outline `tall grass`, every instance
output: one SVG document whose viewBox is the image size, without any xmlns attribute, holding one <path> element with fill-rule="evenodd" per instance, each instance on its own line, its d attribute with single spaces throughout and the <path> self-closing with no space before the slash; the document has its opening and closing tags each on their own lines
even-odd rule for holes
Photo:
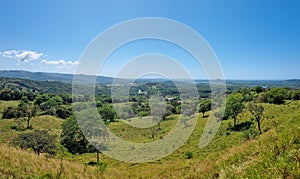
<svg viewBox="0 0 300 179">
<path fill-rule="evenodd" d="M 21 178 L 30 177 L 36 178 L 44 176 L 55 177 L 59 172 L 62 178 L 211 178 L 215 177 L 224 178 L 296 178 L 300 176 L 300 109 L 300 101 L 291 101 L 283 105 L 263 104 L 265 108 L 264 119 L 262 123 L 262 134 L 252 135 L 246 137 L 247 132 L 251 130 L 256 130 L 257 126 L 254 122 L 249 129 L 245 129 L 238 131 L 231 130 L 229 126 L 233 122 L 229 120 L 223 121 L 216 135 L 209 145 L 201 149 L 198 148 L 200 138 L 207 119 L 200 116 L 196 127 L 189 139 L 180 148 L 170 155 L 159 160 L 147 163 L 135 164 L 117 161 L 106 156 L 100 154 L 100 162 L 107 163 L 107 169 L 102 173 L 95 167 L 85 165 L 90 161 L 96 161 L 96 154 L 92 153 L 79 155 L 67 155 L 61 163 L 60 157 L 52 158 L 47 158 L 44 154 L 40 157 L 29 151 L 24 151 L 7 146 L 7 144 L 0 144 L 0 176 Z M 151 129 L 137 129 L 129 126 L 121 122 L 111 123 L 109 127 L 117 135 L 125 139 L 136 142 L 147 142 L 152 141 L 150 133 Z M 61 120 L 50 116 L 42 116 L 34 119 L 32 122 L 34 128 L 51 129 L 52 133 L 60 134 L 60 128 Z M 176 115 L 167 120 L 162 122 L 161 125 L 162 129 L 157 131 L 157 138 L 165 135 L 170 131 L 177 121 Z M 0 136 L 7 134 L 6 137 L 16 132 L 8 128 L 11 124 L 11 120 L 0 120 Z M 249 121 L 251 117 L 249 112 L 245 111 L 238 117 L 238 123 Z"/>
</svg>

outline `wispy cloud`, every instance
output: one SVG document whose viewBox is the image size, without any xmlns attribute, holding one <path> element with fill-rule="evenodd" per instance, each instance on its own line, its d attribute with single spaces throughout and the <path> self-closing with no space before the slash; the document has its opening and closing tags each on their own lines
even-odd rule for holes
<svg viewBox="0 0 300 179">
<path fill-rule="evenodd" d="M 0 51 L 0 57 L 5 58 L 12 59 L 16 59 L 20 61 L 17 63 L 17 66 L 21 65 L 19 62 L 30 62 L 35 60 L 39 60 L 42 56 L 46 56 L 44 54 L 39 52 L 27 50 L 10 50 L 6 51 Z M 42 66 L 52 65 L 57 67 L 58 68 L 72 68 L 79 64 L 79 62 L 78 61 L 64 60 L 54 60 L 45 59 L 41 60 L 41 64 L 45 64 Z M 33 63 L 29 64 L 32 65 L 33 65 Z"/>
<path fill-rule="evenodd" d="M 46 61 L 48 60 L 42 60 L 43 65 L 44 64 L 53 65 L 65 66 L 69 65 L 72 66 L 77 65 L 80 63 L 77 61 L 72 61 L 58 60 Z"/>
<path fill-rule="evenodd" d="M 43 54 L 44 53 L 34 52 L 36 51 L 22 50 L 10 50 L 8 51 L 0 52 L 0 55 L 4 58 L 18 59 L 19 60 L 23 62 L 28 62 L 39 59 Z"/>
</svg>

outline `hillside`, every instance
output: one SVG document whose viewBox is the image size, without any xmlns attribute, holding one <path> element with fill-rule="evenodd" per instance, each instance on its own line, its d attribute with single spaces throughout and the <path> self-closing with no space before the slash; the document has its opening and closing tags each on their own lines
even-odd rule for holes
<svg viewBox="0 0 300 179">
<path fill-rule="evenodd" d="M 72 83 L 74 75 L 73 74 L 55 73 L 37 72 L 33 72 L 18 70 L 0 70 L 0 77 L 24 79 L 42 81 L 55 81 L 67 83 Z M 268 88 L 281 87 L 288 87 L 293 88 L 300 89 L 300 79 L 290 79 L 286 80 L 226 80 L 227 87 L 230 89 L 235 89 L 239 88 L 244 87 L 263 86 Z M 97 76 L 96 83 L 98 85 L 102 85 L 111 84 L 115 78 L 109 77 L 101 76 Z M 155 78 L 153 79 L 137 79 L 134 83 L 145 83 L 160 82 L 164 82 L 169 81 L 164 79 Z M 208 80 L 195 80 L 195 84 L 208 84 Z M 93 76 L 83 75 L 78 76 L 83 79 L 89 78 L 93 78 Z M 127 80 L 123 79 L 118 79 L 117 82 L 127 82 Z"/>
<path fill-rule="evenodd" d="M 0 77 L 13 78 L 25 79 L 41 81 L 56 81 L 63 82 L 72 83 L 74 75 L 73 74 L 55 73 L 37 72 L 33 72 L 18 70 L 0 70 Z M 102 84 L 107 84 L 112 83 L 112 80 L 114 80 L 110 77 L 98 76 L 97 79 L 97 83 Z M 85 78 L 89 78 L 92 76 L 84 75 L 80 75 L 80 77 Z"/>
<path fill-rule="evenodd" d="M 53 94 L 70 94 L 72 90 L 72 87 L 70 83 L 67 83 L 55 81 L 37 81 L 25 79 L 17 78 L 8 78 L 0 77 L 0 90 L 5 88 L 7 89 L 16 90 L 20 90 L 30 92 L 46 93 Z"/>
<path fill-rule="evenodd" d="M 263 134 L 254 133 L 257 129 L 255 123 L 239 131 L 232 131 L 227 127 L 233 122 L 230 120 L 223 121 L 216 136 L 210 144 L 202 149 L 198 149 L 199 139 L 207 119 L 199 117 L 195 130 L 185 144 L 172 154 L 157 161 L 139 164 L 133 164 L 122 162 L 100 155 L 101 161 L 109 164 L 103 174 L 95 167 L 86 165 L 88 162 L 96 160 L 96 154 L 90 154 L 76 155 L 66 154 L 62 163 L 58 156 L 53 158 L 46 155 L 39 156 L 29 151 L 20 150 L 8 146 L 8 139 L 4 139 L 3 136 L 14 136 L 17 132 L 9 128 L 13 124 L 13 120 L 0 120 L 0 136 L 2 136 L 0 147 L 0 175 L 5 178 L 13 177 L 18 178 L 28 177 L 37 178 L 48 178 L 55 177 L 60 173 L 62 178 L 163 178 L 275 178 L 295 178 L 299 177 L 300 171 L 300 119 L 300 101 L 287 101 L 285 105 L 263 104 L 265 111 L 265 115 L 262 125 Z M 138 135 L 140 130 L 128 126 L 121 122 L 111 123 L 109 127 L 120 136 L 128 138 L 137 141 L 145 141 L 149 140 L 149 136 Z M 35 129 L 48 129 L 54 133 L 58 134 L 60 130 L 60 120 L 54 117 L 41 116 L 35 118 L 32 124 Z M 161 135 L 164 135 L 174 124 L 177 120 L 177 116 L 170 116 L 168 120 L 162 122 L 162 128 Z M 245 111 L 239 116 L 238 124 L 249 120 L 250 116 L 249 112 Z M 187 158 L 187 153 L 192 153 L 191 157 Z"/>
</svg>

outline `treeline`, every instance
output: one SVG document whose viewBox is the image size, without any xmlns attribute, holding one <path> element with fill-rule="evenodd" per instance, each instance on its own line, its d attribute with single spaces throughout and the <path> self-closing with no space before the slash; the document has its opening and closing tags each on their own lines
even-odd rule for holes
<svg viewBox="0 0 300 179">
<path fill-rule="evenodd" d="M 280 88 L 266 89 L 259 86 L 251 88 L 245 88 L 229 93 L 226 100 L 225 114 L 221 115 L 215 110 L 212 114 L 219 120 L 233 120 L 233 126 L 229 126 L 228 131 L 238 131 L 245 130 L 246 137 L 254 137 L 262 132 L 261 123 L 264 117 L 264 108 L 262 103 L 283 104 L 287 100 L 300 100 L 300 90 L 296 90 L 287 88 Z M 72 153 L 78 153 L 93 152 L 96 150 L 88 143 L 78 125 L 75 117 L 72 116 L 66 120 L 63 125 L 63 132 L 61 138 L 61 144 L 65 147 Z M 116 118 L 121 118 L 117 116 L 115 110 L 109 97 L 105 96 L 103 99 L 99 95 L 98 100 L 98 104 L 99 112 L 103 120 L 107 123 L 114 122 Z M 149 110 L 149 106 L 146 104 L 148 99 L 144 96 L 141 96 L 130 103 L 134 106 L 130 109 L 133 110 L 135 115 L 142 116 L 146 115 L 150 115 Z M 172 99 L 167 102 L 167 108 L 164 117 L 174 114 L 180 114 L 180 109 L 181 105 L 186 105 L 180 103 L 179 99 Z M 214 100 L 202 98 L 199 104 L 199 112 L 203 113 L 203 117 L 207 111 L 209 111 Z M 249 111 L 252 117 L 247 121 L 239 122 L 239 117 L 237 116 L 245 110 Z M 251 128 L 252 123 L 256 123 L 257 129 Z M 192 113 L 182 114 L 191 118 Z M 159 122 L 157 130 L 162 130 Z M 126 118 L 129 114 L 123 114 Z M 167 118 L 163 118 L 164 121 Z"/>
<path fill-rule="evenodd" d="M 237 93 L 243 94 L 242 95 L 245 101 L 254 101 L 260 103 L 282 104 L 286 101 L 284 100 L 300 100 L 300 90 L 298 89 L 292 89 L 287 87 L 279 88 L 266 89 L 260 86 L 257 86 L 253 88 L 244 88 L 237 90 Z"/>
<path fill-rule="evenodd" d="M 11 78 L 6 78 L 0 77 L 0 90 L 7 89 L 15 91 L 16 90 L 27 92 L 32 92 L 54 94 L 70 94 L 72 90 L 72 87 L 70 83 L 59 82 L 55 81 L 37 81 L 25 79 Z"/>
<path fill-rule="evenodd" d="M 263 121 L 264 115 L 264 108 L 262 103 L 267 103 L 279 105 L 284 104 L 288 100 L 300 100 L 300 89 L 291 89 L 286 87 L 278 88 L 266 89 L 260 86 L 258 86 L 251 88 L 243 88 L 236 91 L 230 93 L 227 97 L 226 102 L 226 106 L 225 111 L 223 115 L 218 112 L 213 113 L 218 120 L 222 120 L 233 119 L 233 126 L 229 129 L 238 131 L 251 126 L 250 125 L 254 120 L 256 122 L 259 133 L 262 133 L 261 124 L 262 119 Z M 248 110 L 252 116 L 251 121 L 244 122 L 239 124 L 238 121 L 238 115 L 244 111 L 244 110 Z M 250 132 L 255 135 L 255 129 Z"/>
<path fill-rule="evenodd" d="M 2 118 L 6 119 L 17 118 L 17 119 L 22 118 L 27 118 L 28 122 L 27 128 L 31 127 L 29 123 L 31 117 L 38 115 L 51 115 L 56 116 L 60 118 L 65 119 L 71 116 L 73 112 L 72 106 L 70 106 L 72 99 L 71 95 L 66 94 L 62 95 L 52 95 L 43 93 L 39 94 L 30 92 L 28 93 L 17 90 L 16 91 L 10 90 L 5 89 L 0 91 L 0 100 L 20 100 L 19 106 L 13 107 L 9 107 L 5 108 L 2 114 Z"/>
<path fill-rule="evenodd" d="M 76 96 L 73 102 L 70 94 L 57 95 L 44 93 L 28 92 L 17 90 L 2 89 L 0 92 L 0 100 L 20 100 L 19 106 L 5 108 L 2 117 L 8 119 L 13 118 L 17 121 L 22 119 L 26 121 L 26 127 L 21 128 L 24 130 L 35 128 L 30 125 L 31 119 L 38 115 L 53 115 L 65 119 L 62 126 L 62 133 L 60 139 L 60 144 L 73 154 L 77 153 L 96 152 L 95 148 L 87 141 L 77 123 L 71 103 L 75 104 L 76 111 L 81 109 L 86 109 L 80 101 L 87 101 L 91 98 L 88 95 Z M 300 90 L 287 88 L 277 88 L 267 89 L 260 86 L 249 88 L 244 88 L 234 91 L 227 92 L 226 106 L 224 115 L 214 110 L 212 114 L 219 120 L 233 120 L 233 125 L 228 130 L 240 130 L 250 123 L 245 122 L 239 123 L 238 115 L 247 109 L 252 115 L 251 121 L 256 122 L 258 132 L 254 132 L 256 136 L 264 131 L 261 128 L 261 122 L 264 117 L 264 106 L 260 103 L 284 104 L 286 100 L 300 100 Z M 126 119 L 138 116 L 142 117 L 151 115 L 149 104 L 149 93 L 134 93 L 134 91 L 148 91 L 151 89 L 150 95 L 156 90 L 162 90 L 161 83 L 152 83 L 142 87 L 137 85 L 130 97 L 130 106 L 120 107 L 122 112 L 117 114 L 113 104 L 113 100 L 110 95 L 103 94 L 95 96 L 95 104 L 98 109 L 98 111 L 105 123 L 115 122 L 117 118 Z M 33 131 L 31 137 L 26 134 L 22 134 L 16 138 L 15 146 L 18 145 L 22 148 L 34 148 L 35 141 L 42 135 L 48 143 L 42 145 L 49 146 L 48 150 L 41 149 L 37 150 L 37 155 L 41 152 L 48 152 L 53 155 L 53 145 L 48 144 L 55 140 L 44 131 Z M 166 110 L 163 115 L 163 120 L 167 119 L 167 116 L 174 114 L 180 114 L 180 110 L 182 106 L 188 104 L 182 104 L 179 97 L 172 92 L 173 96 L 164 92 L 165 97 L 170 96 L 170 98 L 166 98 Z M 215 99 L 201 98 L 199 104 L 199 111 L 205 118 L 205 113 L 210 110 Z M 190 118 L 193 114 L 189 113 L 184 115 Z M 19 126 L 14 126 L 14 129 L 20 129 Z M 173 91 L 173 87 L 170 85 L 170 91 Z M 25 140 L 29 140 L 28 142 L 24 144 Z M 107 90 L 107 87 L 100 90 Z M 161 130 L 159 125 L 157 130 Z M 157 110 L 157 113 L 162 112 Z"/>
</svg>

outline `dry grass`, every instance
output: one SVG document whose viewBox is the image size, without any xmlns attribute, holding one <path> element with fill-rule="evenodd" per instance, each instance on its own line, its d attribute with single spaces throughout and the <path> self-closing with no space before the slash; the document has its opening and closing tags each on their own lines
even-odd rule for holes
<svg viewBox="0 0 300 179">
<path fill-rule="evenodd" d="M 100 155 L 100 160 L 108 164 L 107 168 L 103 174 L 97 171 L 97 167 L 86 166 L 86 163 L 97 160 L 95 154 L 72 155 L 66 156 L 63 162 L 64 169 L 61 176 L 63 178 L 211 178 L 215 175 L 219 175 L 222 178 L 286 178 L 295 178 L 300 172 L 299 166 L 300 154 L 300 101 L 295 102 L 290 102 L 285 105 L 276 105 L 264 104 L 266 117 L 262 124 L 263 134 L 259 135 L 254 138 L 246 139 L 242 134 L 246 131 L 228 132 L 228 126 L 232 121 L 223 121 L 216 136 L 210 144 L 202 149 L 198 147 L 203 128 L 206 123 L 207 118 L 199 117 L 196 128 L 190 137 L 183 146 L 170 155 L 157 161 L 139 164 L 133 164 L 122 162 Z M 50 176 L 55 177 L 60 169 L 60 162 L 59 158 L 47 158 L 45 155 L 39 156 L 31 152 L 17 149 L 10 147 L 5 144 L 0 144 L 0 176 L 7 178 L 12 177 L 23 178 L 27 177 L 36 178 L 44 176 Z M 121 137 L 128 137 L 134 141 L 146 141 L 150 140 L 149 135 L 146 130 L 146 136 L 136 130 L 129 127 L 122 123 L 116 123 L 109 127 Z M 41 116 L 32 121 L 35 128 L 51 129 L 52 133 L 59 133 L 62 120 L 48 116 Z M 174 125 L 176 118 L 172 120 L 162 122 L 161 136 L 170 130 L 169 127 Z M 9 121 L 2 120 L 0 124 L 1 135 L 10 131 L 9 126 Z M 249 120 L 250 114 L 246 111 L 240 117 L 239 122 Z M 193 158 L 187 160 L 184 153 L 188 151 L 193 152 Z M 277 157 L 276 146 L 280 152 Z M 134 134 L 138 137 L 133 139 Z M 255 123 L 252 127 L 256 128 Z"/>
<path fill-rule="evenodd" d="M 3 144 L 0 144 L 0 176 L 3 178 L 28 178 L 32 177 L 34 178 L 50 176 L 54 177 L 58 177 L 59 171 L 62 171 L 60 177 L 65 178 L 97 178 L 101 177 L 101 174 L 96 172 L 95 167 L 91 167 L 76 163 L 68 161 L 62 161 L 63 168 L 61 168 L 61 162 L 59 159 L 55 159 L 49 158 L 45 155 L 39 156 L 31 152 L 25 151 L 18 149 L 13 148 Z"/>
</svg>

